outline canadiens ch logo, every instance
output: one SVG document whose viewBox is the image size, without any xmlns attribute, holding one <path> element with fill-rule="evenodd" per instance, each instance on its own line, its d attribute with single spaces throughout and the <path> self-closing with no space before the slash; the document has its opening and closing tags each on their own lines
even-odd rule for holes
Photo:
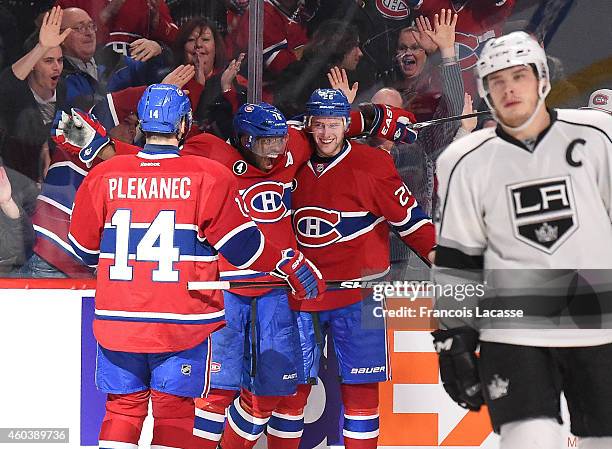
<svg viewBox="0 0 612 449">
<path fill-rule="evenodd" d="M 607 95 L 603 94 L 599 94 L 595 96 L 592 101 L 594 105 L 600 106 L 604 106 L 608 104 L 609 97 Z"/>
<path fill-rule="evenodd" d="M 296 231 L 296 237 L 299 243 L 305 246 L 312 247 L 319 247 L 328 245 L 342 238 L 342 234 L 336 229 L 341 220 L 341 215 L 339 211 L 323 209 L 316 207 L 304 207 L 296 211 L 293 217 L 294 226 Z"/>
<path fill-rule="evenodd" d="M 246 173 L 248 166 L 246 162 L 242 160 L 239 160 L 234 163 L 232 167 L 232 170 L 234 174 L 239 175 Z"/>
<path fill-rule="evenodd" d="M 459 61 L 462 71 L 470 69 L 474 67 L 479 59 L 478 54 L 480 45 L 489 39 L 495 37 L 495 32 L 492 30 L 488 30 L 481 36 L 459 32 L 455 32 L 456 46 Z"/>
<path fill-rule="evenodd" d="M 285 203 L 284 198 L 286 189 L 290 189 L 291 183 L 286 185 L 280 182 L 266 181 L 254 185 L 244 190 L 240 191 L 247 213 L 257 222 L 275 222 L 281 219 L 291 212 Z"/>
<path fill-rule="evenodd" d="M 410 14 L 410 9 L 406 1 L 407 0 L 376 0 L 375 4 L 378 11 L 386 18 L 395 20 L 399 20 L 407 18 Z"/>
<path fill-rule="evenodd" d="M 507 186 L 508 196 L 512 211 L 513 229 L 516 238 L 536 248 L 549 254 L 553 253 L 577 230 L 579 225 L 575 207 L 571 178 L 567 176 L 527 182 Z"/>
</svg>

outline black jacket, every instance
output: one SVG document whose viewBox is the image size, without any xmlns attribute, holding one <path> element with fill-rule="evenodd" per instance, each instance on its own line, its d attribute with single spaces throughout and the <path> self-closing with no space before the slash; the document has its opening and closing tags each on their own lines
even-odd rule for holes
<svg viewBox="0 0 612 449">
<path fill-rule="evenodd" d="M 17 79 L 9 65 L 0 75 L 0 128 L 0 153 L 5 165 L 18 171 L 35 181 L 39 181 L 41 177 L 40 160 L 41 146 L 49 139 L 51 124 L 44 125 L 42 115 L 26 80 Z M 64 106 L 66 95 L 65 88 L 60 78 L 56 91 L 56 111 Z"/>
</svg>

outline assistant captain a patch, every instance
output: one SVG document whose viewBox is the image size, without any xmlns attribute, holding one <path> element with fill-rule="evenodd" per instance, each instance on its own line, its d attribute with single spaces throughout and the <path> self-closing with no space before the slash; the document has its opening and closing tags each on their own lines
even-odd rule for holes
<svg viewBox="0 0 612 449">
<path fill-rule="evenodd" d="M 514 234 L 516 238 L 548 254 L 552 254 L 575 232 L 579 225 L 576 210 L 571 180 L 569 176 L 542 179 L 518 183 L 507 186 L 508 198 L 510 203 Z"/>
</svg>

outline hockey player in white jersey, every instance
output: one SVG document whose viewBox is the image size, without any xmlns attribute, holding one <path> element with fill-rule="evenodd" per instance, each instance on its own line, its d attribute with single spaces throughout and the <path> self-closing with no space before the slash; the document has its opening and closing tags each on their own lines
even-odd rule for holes
<svg viewBox="0 0 612 449">
<path fill-rule="evenodd" d="M 584 281 L 583 273 L 600 274 L 612 269 L 612 117 L 604 112 L 593 110 L 551 110 L 544 105 L 550 86 L 545 51 L 525 32 L 515 32 L 486 42 L 477 66 L 478 90 L 496 116 L 499 126 L 476 132 L 450 145 L 437 161 L 441 208 L 436 259 L 436 282 L 447 282 L 450 274 L 465 280 L 480 276 L 520 290 L 530 278 L 553 282 L 555 288 L 563 284 L 563 277 L 555 278 L 556 273 L 570 273 L 571 279 Z M 436 309 L 467 307 L 472 311 L 440 319 L 440 329 L 432 333 L 440 361 L 441 378 L 449 395 L 463 407 L 477 411 L 484 402 L 488 406 L 494 430 L 500 434 L 501 449 L 558 449 L 568 444 L 562 440 L 560 405 L 561 391 L 565 396 L 569 407 L 572 434 L 578 435 L 581 449 L 612 449 L 612 330 L 605 326 L 605 311 L 598 317 L 600 326 L 579 329 L 535 328 L 508 329 L 513 324 L 509 319 L 502 328 L 484 327 L 476 309 L 484 300 L 476 298 L 454 306 L 455 297 L 439 297 Z M 594 287 L 597 305 L 603 311 L 608 278 Z M 558 294 L 566 295 L 568 290 L 554 291 L 541 282 L 535 286 L 556 300 Z M 497 295 L 498 305 L 508 299 Z M 480 342 L 480 358 L 474 354 Z M 537 304 L 522 303 L 529 308 Z"/>
</svg>

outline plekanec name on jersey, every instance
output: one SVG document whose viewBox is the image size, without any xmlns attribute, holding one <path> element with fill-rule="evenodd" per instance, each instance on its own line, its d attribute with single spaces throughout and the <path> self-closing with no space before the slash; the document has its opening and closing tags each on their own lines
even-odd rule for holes
<svg viewBox="0 0 612 449">
<path fill-rule="evenodd" d="M 192 182 L 189 177 L 173 178 L 169 178 L 142 177 L 134 178 L 130 177 L 126 179 L 121 177 L 117 178 L 108 178 L 108 191 L 110 200 L 116 199 L 158 199 L 162 200 L 167 199 L 188 199 L 191 195 L 190 187 Z"/>
</svg>

